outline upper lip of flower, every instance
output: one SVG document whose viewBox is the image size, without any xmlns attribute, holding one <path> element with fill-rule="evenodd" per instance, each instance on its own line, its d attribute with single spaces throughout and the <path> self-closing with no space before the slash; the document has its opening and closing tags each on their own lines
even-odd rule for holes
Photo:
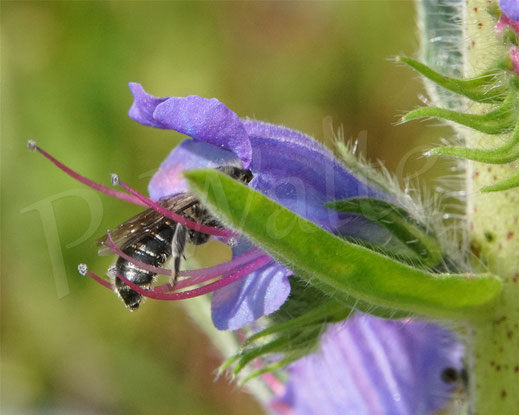
<svg viewBox="0 0 519 415">
<path fill-rule="evenodd" d="M 134 102 L 129 111 L 129 116 L 140 123 L 158 128 L 168 128 L 191 136 L 194 140 L 186 140 L 176 147 L 161 165 L 159 170 L 151 180 L 148 189 L 152 198 L 156 200 L 175 193 L 188 190 L 181 171 L 196 168 L 213 167 L 221 163 L 239 163 L 253 172 L 254 176 L 250 186 L 282 204 L 302 216 L 333 232 L 337 232 L 339 227 L 353 219 L 351 215 L 340 215 L 324 206 L 324 202 L 366 195 L 388 200 L 388 195 L 381 190 L 369 185 L 353 174 L 327 149 L 310 137 L 288 128 L 248 119 L 240 120 L 237 115 L 216 99 L 208 99 L 195 96 L 158 98 L 146 93 L 140 84 L 130 83 L 130 89 L 134 95 Z"/>
<path fill-rule="evenodd" d="M 202 141 L 230 151 L 237 155 L 242 162 L 244 168 L 248 168 L 251 160 L 251 145 L 244 127 L 236 114 L 215 98 L 209 99 L 193 95 L 186 97 L 172 97 L 158 98 L 146 93 L 140 84 L 130 82 L 129 87 L 134 96 L 134 102 L 129 111 L 129 116 L 144 125 L 165 129 L 171 129 L 187 135 L 198 141 Z"/>
</svg>

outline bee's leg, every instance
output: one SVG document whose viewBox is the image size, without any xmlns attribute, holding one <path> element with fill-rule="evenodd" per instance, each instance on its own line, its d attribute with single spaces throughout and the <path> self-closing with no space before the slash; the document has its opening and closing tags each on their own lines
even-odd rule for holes
<svg viewBox="0 0 519 415">
<path fill-rule="evenodd" d="M 187 230 L 185 226 L 177 224 L 175 230 L 172 240 L 172 247 L 173 269 L 173 275 L 170 284 L 174 287 L 177 281 L 179 273 L 181 260 L 185 247 L 187 234 Z"/>
</svg>

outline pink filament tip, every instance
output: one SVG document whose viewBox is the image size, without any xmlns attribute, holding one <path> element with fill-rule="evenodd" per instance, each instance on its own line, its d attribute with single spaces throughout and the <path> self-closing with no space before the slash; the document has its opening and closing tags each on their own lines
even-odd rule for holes
<svg viewBox="0 0 519 415">
<path fill-rule="evenodd" d="M 98 282 L 99 283 L 112 291 L 113 291 L 113 287 L 110 283 L 89 270 L 87 266 L 84 264 L 80 264 L 78 267 L 78 272 L 82 275 L 87 275 Z"/>
</svg>

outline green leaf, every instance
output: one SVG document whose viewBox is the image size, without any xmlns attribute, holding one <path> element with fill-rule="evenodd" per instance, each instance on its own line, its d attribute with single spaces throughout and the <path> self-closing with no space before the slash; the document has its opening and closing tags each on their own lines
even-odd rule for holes
<svg viewBox="0 0 519 415">
<path fill-rule="evenodd" d="M 397 61 L 403 62 L 440 86 L 453 92 L 464 96 L 474 101 L 488 103 L 497 103 L 501 102 L 505 99 L 507 90 L 502 84 L 502 78 L 501 80 L 497 72 L 490 72 L 472 79 L 460 79 L 442 75 L 421 62 L 415 60 L 407 57 L 397 57 Z"/>
<path fill-rule="evenodd" d="M 519 187 L 519 171 L 518 173 L 509 178 L 502 181 L 494 185 L 487 186 L 483 187 L 480 191 L 484 193 L 508 190 L 517 187 Z"/>
<path fill-rule="evenodd" d="M 441 147 L 435 148 L 429 151 L 428 154 L 433 155 L 445 155 L 468 159 L 470 160 L 492 164 L 505 164 L 517 160 L 519 157 L 519 124 L 517 124 L 510 140 L 504 145 L 498 148 L 485 150 L 481 149 L 473 149 L 462 147 Z"/>
<path fill-rule="evenodd" d="M 487 134 L 498 134 L 505 133 L 513 129 L 517 119 L 517 114 L 516 103 L 517 99 L 515 90 L 513 90 L 501 105 L 494 110 L 484 114 L 467 114 L 441 108 L 431 107 L 424 107 L 408 112 L 401 120 L 408 121 L 419 118 L 428 117 L 439 118 L 451 121 L 474 129 Z"/>
<path fill-rule="evenodd" d="M 385 227 L 390 233 L 405 244 L 409 251 L 408 258 L 412 263 L 418 262 L 424 266 L 432 268 L 441 263 L 443 257 L 440 245 L 433 236 L 428 234 L 424 227 L 414 221 L 405 210 L 388 202 L 379 199 L 361 198 L 354 198 L 345 200 L 330 202 L 326 203 L 326 207 L 342 212 L 354 213 L 362 216 Z"/>
<path fill-rule="evenodd" d="M 337 300 L 351 306 L 353 298 L 355 308 L 370 313 L 374 306 L 386 309 L 426 315 L 437 318 L 476 318 L 486 313 L 501 290 L 501 280 L 491 275 L 431 274 L 398 262 L 357 245 L 351 244 L 328 232 L 311 222 L 302 218 L 256 191 L 215 170 L 206 169 L 184 172 L 189 184 L 194 193 L 216 216 L 233 229 L 245 234 L 268 254 L 285 265 L 300 277 Z"/>
</svg>

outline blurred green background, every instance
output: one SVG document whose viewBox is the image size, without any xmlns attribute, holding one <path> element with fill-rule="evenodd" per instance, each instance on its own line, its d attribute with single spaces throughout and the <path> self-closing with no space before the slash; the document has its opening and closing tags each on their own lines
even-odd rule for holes
<svg viewBox="0 0 519 415">
<path fill-rule="evenodd" d="M 101 275 L 114 258 L 98 258 L 92 241 L 137 212 L 139 208 L 92 192 L 58 171 L 38 154 L 27 151 L 25 142 L 31 138 L 58 158 L 94 180 L 108 184 L 109 173 L 116 172 L 126 181 L 144 192 L 148 178 L 172 147 L 183 138 L 176 133 L 143 127 L 130 120 L 126 114 L 132 100 L 126 84 L 130 81 L 141 82 L 149 92 L 159 96 L 195 94 L 218 98 L 239 114 L 285 125 L 306 132 L 331 145 L 330 121 L 336 128 L 342 125 L 346 139 L 368 136 L 364 152 L 373 160 L 380 159 L 399 176 L 435 174 L 419 155 L 426 146 L 439 141 L 439 132 L 418 123 L 396 126 L 399 114 L 418 105 L 421 86 L 414 73 L 388 60 L 398 53 L 413 54 L 418 46 L 412 1 L 262 2 L 5 2 L 1 2 L 1 174 L 2 184 L 1 219 L 1 397 L 2 413 L 146 414 L 258 414 L 264 412 L 251 396 L 223 379 L 213 380 L 221 358 L 208 340 L 186 317 L 179 303 L 149 302 L 138 312 L 130 314 L 118 299 L 93 281 L 77 275 L 77 264 L 84 262 Z"/>
</svg>

